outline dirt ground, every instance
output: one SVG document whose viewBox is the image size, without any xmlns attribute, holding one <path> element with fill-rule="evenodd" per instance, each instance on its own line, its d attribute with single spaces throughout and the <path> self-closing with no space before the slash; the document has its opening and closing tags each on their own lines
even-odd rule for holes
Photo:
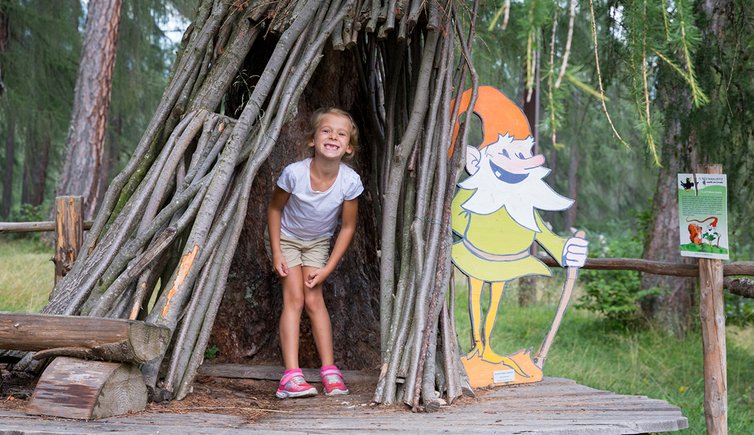
<svg viewBox="0 0 754 435">
<path fill-rule="evenodd" d="M 169 413 L 176 414 L 198 412 L 242 416 L 250 423 L 270 413 L 294 413 L 298 410 L 315 407 L 319 410 L 331 410 L 335 412 L 339 410 L 378 406 L 371 402 L 375 386 L 374 382 L 362 383 L 348 382 L 350 394 L 346 395 L 327 397 L 321 393 L 317 396 L 310 398 L 280 400 L 274 396 L 277 386 L 277 381 L 245 379 L 237 379 L 200 376 L 195 379 L 192 393 L 184 399 L 160 403 L 149 403 L 144 413 Z M 35 379 L 12 376 L 6 371 L 2 371 L 2 384 L 0 388 L 0 409 L 14 410 L 23 412 L 33 392 Z M 402 404 L 393 406 L 379 406 L 381 412 L 407 412 L 408 408 Z M 321 383 L 312 384 L 321 391 Z"/>
<path fill-rule="evenodd" d="M 293 413 L 298 409 L 315 406 L 321 410 L 337 410 L 345 408 L 368 407 L 374 406 L 371 401 L 375 385 L 348 383 L 350 394 L 346 395 L 328 397 L 321 394 L 321 384 L 314 384 L 320 391 L 320 395 L 309 398 L 279 400 L 274 395 L 278 382 L 246 379 L 233 379 L 209 377 L 198 377 L 194 383 L 193 392 L 183 400 L 149 404 L 146 412 L 163 413 L 204 412 L 244 416 L 248 421 L 252 421 L 268 413 Z M 395 407 L 396 411 L 406 407 Z"/>
</svg>

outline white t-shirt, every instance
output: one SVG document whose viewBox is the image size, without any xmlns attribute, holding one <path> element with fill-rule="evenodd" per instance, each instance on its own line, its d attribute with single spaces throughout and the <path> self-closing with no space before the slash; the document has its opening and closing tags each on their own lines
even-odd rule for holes
<svg viewBox="0 0 754 435">
<path fill-rule="evenodd" d="M 308 158 L 301 161 L 293 163 L 285 167 L 277 182 L 278 187 L 290 193 L 290 197 L 283 210 L 281 221 L 281 235 L 287 238 L 305 241 L 314 240 L 332 236 L 337 225 L 342 205 L 345 200 L 351 200 L 359 196 L 364 190 L 360 177 L 355 171 L 341 162 L 337 177 L 333 184 L 327 191 L 319 192 L 312 189 L 310 179 L 310 166 L 312 159 Z"/>
</svg>

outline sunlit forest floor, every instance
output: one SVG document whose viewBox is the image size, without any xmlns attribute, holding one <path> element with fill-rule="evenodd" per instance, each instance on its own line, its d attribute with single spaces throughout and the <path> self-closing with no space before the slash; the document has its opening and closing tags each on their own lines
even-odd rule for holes
<svg viewBox="0 0 754 435">
<path fill-rule="evenodd" d="M 705 433 L 703 403 L 703 371 L 701 333 L 697 328 L 683 340 L 672 339 L 662 330 L 616 330 L 596 315 L 586 311 L 569 308 L 559 330 L 547 360 L 545 376 L 568 378 L 595 388 L 662 399 L 680 407 L 689 421 L 690 433 Z M 35 312 L 43 307 L 53 283 L 52 249 L 32 241 L 0 238 L 0 311 Z M 549 327 L 559 298 L 562 273 L 554 277 L 537 281 L 539 303 L 532 307 L 518 307 L 517 283 L 507 290 L 497 316 L 492 341 L 494 350 L 502 354 L 530 347 L 536 352 Z M 727 331 L 729 434 L 754 433 L 754 327 L 729 327 Z M 460 281 L 456 289 L 456 313 L 458 334 L 464 350 L 468 350 L 470 334 L 466 290 Z M 579 298 L 578 289 L 571 302 Z"/>
</svg>

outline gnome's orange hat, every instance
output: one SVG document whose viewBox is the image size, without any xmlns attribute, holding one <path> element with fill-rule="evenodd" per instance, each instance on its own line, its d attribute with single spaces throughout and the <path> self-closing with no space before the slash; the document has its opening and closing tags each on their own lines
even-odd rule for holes
<svg viewBox="0 0 754 435">
<path fill-rule="evenodd" d="M 484 137 L 479 149 L 498 141 L 498 134 L 509 134 L 515 139 L 522 140 L 532 135 L 529 123 L 522 110 L 499 90 L 490 86 L 479 86 L 478 95 L 473 111 L 481 118 Z M 462 94 L 459 106 L 459 114 L 465 112 L 470 104 L 472 89 L 468 89 Z M 449 157 L 452 156 L 454 146 L 460 127 L 460 123 L 457 119 L 453 129 L 452 141 L 449 151 Z M 451 113 L 455 103 L 451 102 Z"/>
</svg>

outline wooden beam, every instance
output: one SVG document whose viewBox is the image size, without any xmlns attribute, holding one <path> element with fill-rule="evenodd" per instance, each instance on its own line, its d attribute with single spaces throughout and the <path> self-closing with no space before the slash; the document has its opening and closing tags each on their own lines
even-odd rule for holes
<svg viewBox="0 0 754 435">
<path fill-rule="evenodd" d="M 631 258 L 589 258 L 581 269 L 596 270 L 632 270 L 640 272 L 662 275 L 685 277 L 698 277 L 698 265 Z M 743 275 L 754 276 L 754 262 L 747 261 L 727 263 L 723 267 L 723 276 Z M 547 256 L 537 257 L 550 267 L 560 267 L 551 257 Z"/>
<path fill-rule="evenodd" d="M 57 284 L 71 269 L 77 257 L 83 242 L 83 198 L 80 196 L 62 196 L 56 198 L 55 205 L 55 219 L 56 226 L 55 249 L 55 253 L 52 261 L 55 266 L 55 283 Z"/>
<path fill-rule="evenodd" d="M 725 278 L 724 283 L 724 287 L 728 289 L 731 294 L 735 294 L 743 297 L 750 298 L 754 298 L 754 280 L 745 278 L 739 278 L 735 279 L 729 278 Z"/>
<path fill-rule="evenodd" d="M 56 222 L 52 221 L 41 221 L 39 222 L 0 222 L 0 234 L 5 233 L 14 233 L 37 232 L 48 232 L 55 231 L 56 227 Z M 94 221 L 83 221 L 83 230 L 89 230 L 92 226 Z"/>
<path fill-rule="evenodd" d="M 62 355 L 109 361 L 126 361 L 138 363 L 146 362 L 164 354 L 169 342 L 170 332 L 168 328 L 149 324 L 139 321 L 73 316 L 61 316 L 34 314 L 0 313 L 0 348 L 27 351 L 40 351 L 35 357 L 39 358 Z"/>
<path fill-rule="evenodd" d="M 727 434 L 727 371 L 725 325 L 725 312 L 723 296 L 723 287 L 724 277 L 722 260 L 714 259 L 699 259 L 700 301 L 700 313 L 703 343 L 704 377 L 704 405 L 707 433 L 711 435 L 718 435 Z M 703 165 L 697 168 L 697 173 L 718 174 L 722 173 L 722 165 Z"/>
</svg>

